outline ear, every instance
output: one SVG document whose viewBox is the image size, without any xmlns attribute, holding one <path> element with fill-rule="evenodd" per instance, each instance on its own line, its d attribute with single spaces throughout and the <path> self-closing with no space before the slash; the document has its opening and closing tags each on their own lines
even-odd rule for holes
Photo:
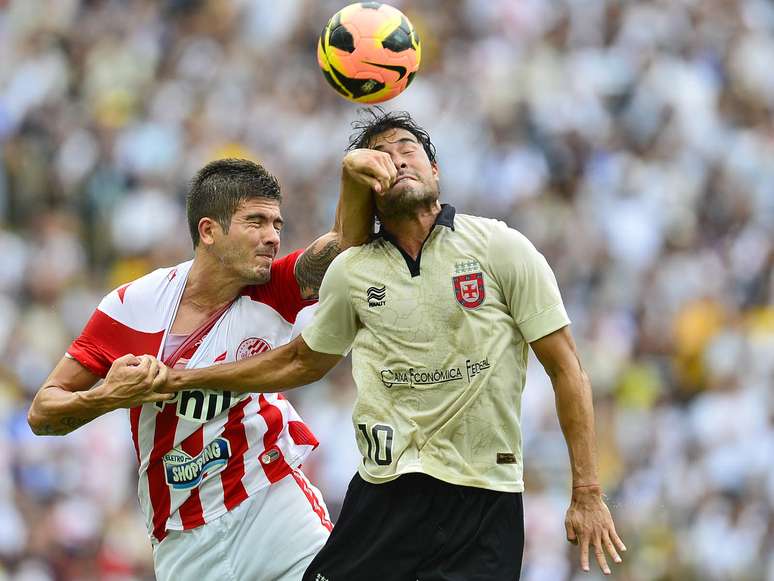
<svg viewBox="0 0 774 581">
<path fill-rule="evenodd" d="M 431 162 L 431 167 L 434 179 L 435 178 L 437 182 L 439 179 L 440 174 L 438 166 L 439 165 L 435 162 Z"/>
<path fill-rule="evenodd" d="M 200 218 L 198 225 L 198 229 L 200 242 L 206 246 L 214 244 L 216 237 L 223 234 L 222 229 L 219 223 L 211 218 L 207 217 Z"/>
</svg>

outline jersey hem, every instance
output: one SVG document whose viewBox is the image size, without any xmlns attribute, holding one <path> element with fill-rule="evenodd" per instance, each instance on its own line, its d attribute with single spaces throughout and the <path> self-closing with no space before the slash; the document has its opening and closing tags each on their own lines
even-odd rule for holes
<svg viewBox="0 0 774 581">
<path fill-rule="evenodd" d="M 518 327 L 524 338 L 528 343 L 535 341 L 570 324 L 570 320 L 562 303 L 560 302 L 523 321 L 518 323 Z"/>
<path fill-rule="evenodd" d="M 65 356 L 77 362 L 78 363 L 90 372 L 102 378 L 106 377 L 106 372 L 102 369 L 98 369 L 90 362 L 86 361 L 84 357 L 78 356 L 72 353 L 69 350 L 65 352 Z"/>
<path fill-rule="evenodd" d="M 381 478 L 377 478 L 370 474 L 361 465 L 358 469 L 358 474 L 366 481 L 372 484 L 384 484 L 392 481 L 405 474 L 420 473 L 453 485 L 484 489 L 498 492 L 519 493 L 524 492 L 524 485 L 523 480 L 515 481 L 511 483 L 488 483 L 484 485 L 480 480 L 471 479 L 459 477 L 451 477 L 437 473 L 435 471 L 424 468 L 406 469 L 396 474 Z"/>
<path fill-rule="evenodd" d="M 301 332 L 302 338 L 309 348 L 316 352 L 333 355 L 346 356 L 351 349 L 351 345 L 343 350 L 324 346 L 327 343 L 335 343 L 335 340 L 331 340 L 330 336 L 324 336 L 310 331 L 308 335 L 307 332 L 310 328 L 308 327 Z"/>
</svg>

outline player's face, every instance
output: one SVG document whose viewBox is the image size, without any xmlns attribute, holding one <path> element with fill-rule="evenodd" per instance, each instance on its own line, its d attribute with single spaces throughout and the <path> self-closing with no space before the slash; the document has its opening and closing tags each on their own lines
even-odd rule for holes
<svg viewBox="0 0 774 581">
<path fill-rule="evenodd" d="M 221 264 L 229 271 L 244 280 L 245 284 L 264 284 L 270 280 L 270 271 L 272 262 L 280 248 L 280 231 L 283 224 L 279 203 L 269 199 L 258 198 L 243 202 L 237 209 L 232 218 L 228 233 L 219 232 L 212 249 Z"/>
<path fill-rule="evenodd" d="M 388 153 L 398 171 L 397 178 L 392 187 L 384 195 L 376 197 L 377 208 L 382 216 L 388 217 L 413 214 L 417 208 L 429 206 L 439 198 L 439 174 L 436 164 L 431 163 L 422 145 L 412 133 L 404 129 L 391 129 L 375 136 L 371 143 L 371 148 Z"/>
</svg>

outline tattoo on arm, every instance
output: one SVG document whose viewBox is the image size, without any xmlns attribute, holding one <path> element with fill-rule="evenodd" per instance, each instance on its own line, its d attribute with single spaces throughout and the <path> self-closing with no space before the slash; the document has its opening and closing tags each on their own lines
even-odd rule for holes
<svg viewBox="0 0 774 581">
<path fill-rule="evenodd" d="M 301 290 L 302 296 L 306 299 L 317 297 L 325 272 L 332 261 L 341 251 L 338 239 L 334 238 L 326 241 L 318 241 L 311 245 L 298 259 L 295 269 L 295 276 Z"/>
<path fill-rule="evenodd" d="M 61 418 L 58 424 L 45 424 L 37 430 L 37 435 L 65 435 L 69 433 L 91 421 L 89 418 L 68 417 Z"/>
</svg>

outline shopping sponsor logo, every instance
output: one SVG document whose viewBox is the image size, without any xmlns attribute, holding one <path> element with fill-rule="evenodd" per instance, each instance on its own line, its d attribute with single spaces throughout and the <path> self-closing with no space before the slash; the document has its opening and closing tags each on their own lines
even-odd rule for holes
<svg viewBox="0 0 774 581">
<path fill-rule="evenodd" d="M 197 456 L 193 457 L 177 447 L 163 456 L 163 460 L 165 468 L 166 483 L 175 490 L 189 490 L 198 486 L 204 478 L 213 474 L 225 467 L 231 454 L 229 442 L 225 439 L 219 437 L 208 444 Z"/>
<path fill-rule="evenodd" d="M 366 292 L 368 305 L 369 308 L 384 306 L 386 303 L 386 285 L 379 287 L 373 286 L 368 288 Z"/>
</svg>

